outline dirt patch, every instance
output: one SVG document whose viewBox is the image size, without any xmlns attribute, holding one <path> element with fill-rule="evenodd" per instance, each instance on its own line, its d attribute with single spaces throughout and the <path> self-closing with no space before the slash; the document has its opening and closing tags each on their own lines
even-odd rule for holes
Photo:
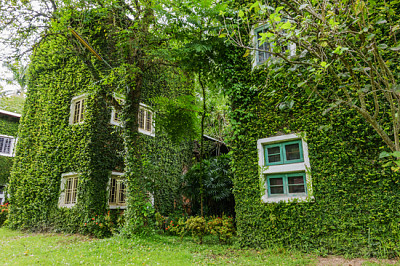
<svg viewBox="0 0 400 266">
<path fill-rule="evenodd" d="M 359 266 L 363 265 L 363 263 L 367 262 L 371 263 L 375 263 L 379 265 L 392 265 L 400 263 L 400 261 L 398 260 L 380 259 L 373 259 L 375 258 L 369 259 L 358 259 L 360 258 L 354 259 L 347 259 L 339 257 L 329 256 L 327 257 L 319 257 L 318 260 L 318 264 L 316 264 L 320 266 L 325 265 L 338 266 L 336 265 L 351 266 Z"/>
</svg>

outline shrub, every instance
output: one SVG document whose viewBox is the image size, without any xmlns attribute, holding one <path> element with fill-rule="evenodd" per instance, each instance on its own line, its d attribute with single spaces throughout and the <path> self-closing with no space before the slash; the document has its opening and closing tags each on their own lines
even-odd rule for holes
<svg viewBox="0 0 400 266">
<path fill-rule="evenodd" d="M 5 205 L 0 205 L 0 226 L 2 226 L 8 218 L 8 208 L 9 204 L 7 203 L 3 204 Z"/>
<path fill-rule="evenodd" d="M 156 227 L 157 229 L 165 231 L 165 229 L 166 217 L 165 217 L 158 212 L 156 212 L 155 215 L 156 223 Z"/>
<path fill-rule="evenodd" d="M 218 236 L 219 242 L 222 243 L 226 243 L 229 239 L 233 237 L 235 233 L 234 220 L 233 218 L 223 215 L 221 219 L 221 217 L 213 217 L 208 223 L 208 231 L 213 235 L 214 235 Z"/>
<path fill-rule="evenodd" d="M 98 238 L 103 238 L 111 236 L 113 234 L 117 233 L 124 223 L 123 212 L 114 212 L 108 211 L 107 215 L 98 215 L 94 214 L 93 217 L 89 217 L 83 224 L 83 233 L 90 234 Z"/>
<path fill-rule="evenodd" d="M 194 239 L 198 238 L 198 243 L 201 244 L 203 243 L 203 237 L 208 233 L 206 219 L 205 221 L 204 217 L 197 216 L 195 217 L 190 217 L 186 222 L 186 228 L 191 232 Z"/>
<path fill-rule="evenodd" d="M 182 240 L 184 236 L 185 236 L 188 231 L 187 224 L 187 220 L 184 218 L 179 218 L 178 222 L 174 225 L 172 222 L 167 228 L 170 232 L 175 234 L 179 236 L 180 236 L 181 240 Z"/>
</svg>

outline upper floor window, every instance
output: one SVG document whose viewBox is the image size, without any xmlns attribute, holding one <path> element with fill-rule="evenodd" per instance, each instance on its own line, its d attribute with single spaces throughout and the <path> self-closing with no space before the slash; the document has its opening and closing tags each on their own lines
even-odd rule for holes
<svg viewBox="0 0 400 266">
<path fill-rule="evenodd" d="M 138 117 L 138 131 L 141 133 L 152 136 L 155 136 L 154 127 L 153 113 L 147 105 L 140 103 Z M 121 126 L 120 113 L 118 112 L 113 108 L 112 108 L 110 124 Z"/>
<path fill-rule="evenodd" d="M 151 133 L 153 129 L 152 126 L 152 120 L 153 114 L 150 110 L 145 108 L 142 106 L 140 106 L 138 119 L 139 127 L 139 131 L 143 131 Z"/>
<path fill-rule="evenodd" d="M 269 165 L 286 164 L 300 162 L 305 161 L 303 160 L 302 141 L 300 140 L 294 140 L 296 141 L 291 141 L 266 145 L 264 146 L 265 158 L 265 165 Z"/>
<path fill-rule="evenodd" d="M 15 138 L 11 136 L 0 135 L 0 155 L 5 156 L 13 156 Z"/>
<path fill-rule="evenodd" d="M 69 123 L 72 124 L 78 124 L 83 123 L 85 116 L 86 99 L 86 95 L 81 95 L 72 98 L 70 109 L 70 116 Z"/>
<path fill-rule="evenodd" d="M 260 65 L 266 62 L 269 58 L 273 57 L 271 52 L 280 53 L 287 53 L 291 56 L 295 54 L 296 44 L 286 44 L 284 45 L 280 43 L 276 43 L 262 42 L 261 40 L 262 36 L 268 32 L 268 25 L 263 25 L 265 26 L 257 27 L 254 31 L 254 46 L 256 50 L 254 54 L 255 58 L 254 62 L 253 67 Z"/>
</svg>

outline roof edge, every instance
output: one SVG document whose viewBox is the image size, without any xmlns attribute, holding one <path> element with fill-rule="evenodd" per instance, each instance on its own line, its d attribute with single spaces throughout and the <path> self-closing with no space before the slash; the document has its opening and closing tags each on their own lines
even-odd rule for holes
<svg viewBox="0 0 400 266">
<path fill-rule="evenodd" d="M 2 110 L 0 108 L 0 114 L 2 114 L 14 117 L 21 118 L 21 114 L 16 113 L 8 111 Z"/>
</svg>

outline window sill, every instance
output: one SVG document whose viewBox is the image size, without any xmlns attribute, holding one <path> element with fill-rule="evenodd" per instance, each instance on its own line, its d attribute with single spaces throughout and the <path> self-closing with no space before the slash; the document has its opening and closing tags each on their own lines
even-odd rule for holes
<svg viewBox="0 0 400 266">
<path fill-rule="evenodd" d="M 314 198 L 312 195 L 311 197 L 305 196 L 295 196 L 289 197 L 291 196 L 273 197 L 269 197 L 266 195 L 264 195 L 261 199 L 263 203 L 295 203 L 293 202 L 305 203 L 314 202 Z"/>
<path fill-rule="evenodd" d="M 59 205 L 59 208 L 68 208 L 69 209 L 75 206 L 75 204 L 62 204 L 64 205 Z"/>
<path fill-rule="evenodd" d="M 126 206 L 113 205 L 109 205 L 109 209 L 122 209 L 120 210 L 125 209 L 126 209 Z"/>
<path fill-rule="evenodd" d="M 12 154 L 0 153 L 0 156 L 10 157 L 14 157 L 14 155 Z"/>
</svg>

